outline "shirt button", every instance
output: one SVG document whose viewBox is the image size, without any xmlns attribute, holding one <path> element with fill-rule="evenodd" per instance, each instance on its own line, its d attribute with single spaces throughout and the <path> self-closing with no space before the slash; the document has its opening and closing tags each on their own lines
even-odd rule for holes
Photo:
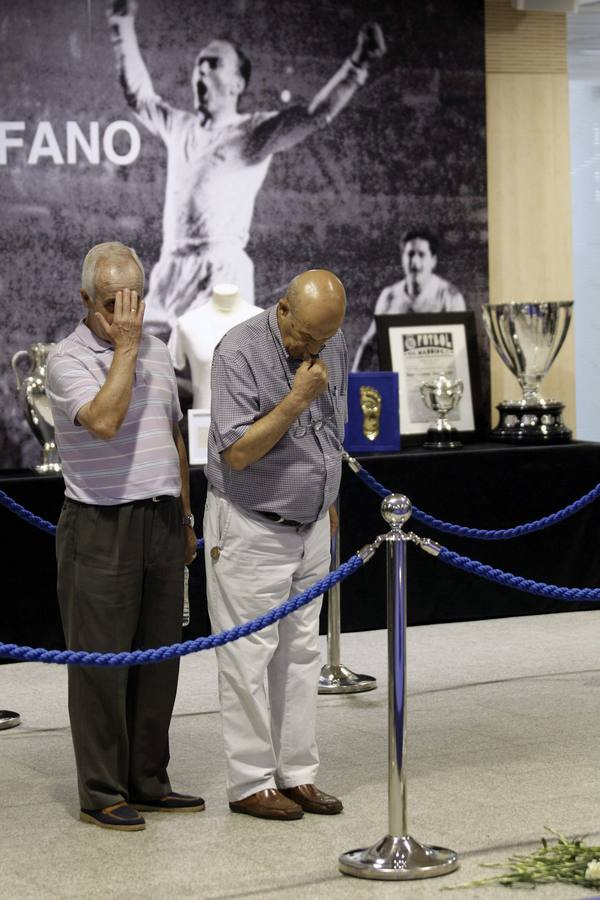
<svg viewBox="0 0 600 900">
<path fill-rule="evenodd" d="M 210 557 L 214 560 L 218 560 L 220 556 L 220 550 L 218 546 L 215 546 L 211 548 L 210 553 Z"/>
</svg>

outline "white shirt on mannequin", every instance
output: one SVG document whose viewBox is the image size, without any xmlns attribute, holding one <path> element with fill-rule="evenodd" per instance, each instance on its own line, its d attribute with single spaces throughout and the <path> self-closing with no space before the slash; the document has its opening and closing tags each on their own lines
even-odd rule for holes
<svg viewBox="0 0 600 900">
<path fill-rule="evenodd" d="M 193 391 L 193 405 L 195 409 L 210 408 L 211 397 L 210 380 L 212 359 L 215 347 L 226 333 L 236 325 L 263 311 L 243 299 L 237 286 L 232 284 L 216 284 L 213 289 L 209 302 L 204 306 L 190 310 L 176 320 L 168 344 L 174 367 L 181 371 L 189 360 Z"/>
</svg>

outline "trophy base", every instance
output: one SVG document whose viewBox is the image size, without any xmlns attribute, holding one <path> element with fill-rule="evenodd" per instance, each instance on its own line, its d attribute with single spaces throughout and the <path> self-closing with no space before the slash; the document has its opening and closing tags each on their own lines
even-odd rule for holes
<svg viewBox="0 0 600 900">
<path fill-rule="evenodd" d="M 34 467 L 35 472 L 42 475 L 49 474 L 60 474 L 62 471 L 60 463 L 43 463 Z"/>
<path fill-rule="evenodd" d="M 37 474 L 45 475 L 48 474 L 60 474 L 62 470 L 57 448 L 53 441 L 46 441 L 43 446 L 42 462 L 34 467 Z"/>
<path fill-rule="evenodd" d="M 492 440 L 502 442 L 522 444 L 541 444 L 564 443 L 571 441 L 573 433 L 563 424 L 562 415 L 565 406 L 559 401 L 550 400 L 528 405 L 523 401 L 505 401 L 496 405 L 500 415 L 500 422 L 491 432 Z"/>
<path fill-rule="evenodd" d="M 441 429 L 434 427 L 430 427 L 426 434 L 426 440 L 422 447 L 429 449 L 443 450 L 450 449 L 454 449 L 462 447 L 462 443 L 458 439 L 458 433 L 455 428 Z"/>
</svg>

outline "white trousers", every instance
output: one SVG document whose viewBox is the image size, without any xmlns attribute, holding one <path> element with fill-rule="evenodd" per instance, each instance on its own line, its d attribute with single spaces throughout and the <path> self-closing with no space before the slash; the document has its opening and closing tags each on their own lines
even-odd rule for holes
<svg viewBox="0 0 600 900">
<path fill-rule="evenodd" d="M 227 773 L 228 800 L 236 801 L 265 788 L 285 788 L 315 781 L 319 760 L 315 734 L 317 689 L 321 663 L 318 636 L 318 626 L 321 596 L 286 617 L 256 633 L 216 649 Z M 213 633 L 247 622 L 297 595 L 327 574 L 330 566 L 329 516 L 325 515 L 315 524 L 298 529 L 272 523 L 231 504 L 224 496 L 209 487 L 204 522 L 208 606 Z"/>
</svg>

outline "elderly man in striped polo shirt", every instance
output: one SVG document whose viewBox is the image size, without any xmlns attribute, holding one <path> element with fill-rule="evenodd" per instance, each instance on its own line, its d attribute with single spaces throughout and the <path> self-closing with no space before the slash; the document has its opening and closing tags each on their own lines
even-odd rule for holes
<svg viewBox="0 0 600 900">
<path fill-rule="evenodd" d="M 48 360 L 47 391 L 52 409 L 65 480 L 65 499 L 57 529 L 58 595 L 67 645 L 73 649 L 115 652 L 166 645 L 181 639 L 184 564 L 194 559 L 196 540 L 190 508 L 187 456 L 178 425 L 181 415 L 174 374 L 166 345 L 142 331 L 144 272 L 135 251 L 119 243 L 103 243 L 92 248 L 84 260 L 81 295 L 88 313 L 74 331 L 54 348 Z M 78 775 L 81 820 L 104 827 L 131 831 L 145 828 L 142 810 L 180 811 L 204 809 L 203 799 L 172 792 L 167 773 L 169 757 L 168 731 L 177 688 L 178 660 L 128 669 L 69 666 L 69 709 Z"/>
<path fill-rule="evenodd" d="M 326 574 L 330 564 L 330 529 L 337 525 L 334 503 L 340 486 L 342 443 L 346 418 L 347 350 L 341 327 L 346 305 L 344 286 L 332 272 L 312 269 L 294 278 L 278 305 L 231 329 L 215 350 L 212 369 L 212 401 L 207 470 L 209 486 L 204 522 L 208 603 L 213 628 L 216 632 L 256 617 L 306 589 Z M 314 784 L 319 762 L 315 733 L 317 686 L 320 664 L 318 636 L 320 598 L 254 635 L 217 649 L 230 810 L 263 818 L 287 820 L 300 818 L 304 812 L 332 814 L 342 812 L 341 801 L 321 791 Z"/>
</svg>

